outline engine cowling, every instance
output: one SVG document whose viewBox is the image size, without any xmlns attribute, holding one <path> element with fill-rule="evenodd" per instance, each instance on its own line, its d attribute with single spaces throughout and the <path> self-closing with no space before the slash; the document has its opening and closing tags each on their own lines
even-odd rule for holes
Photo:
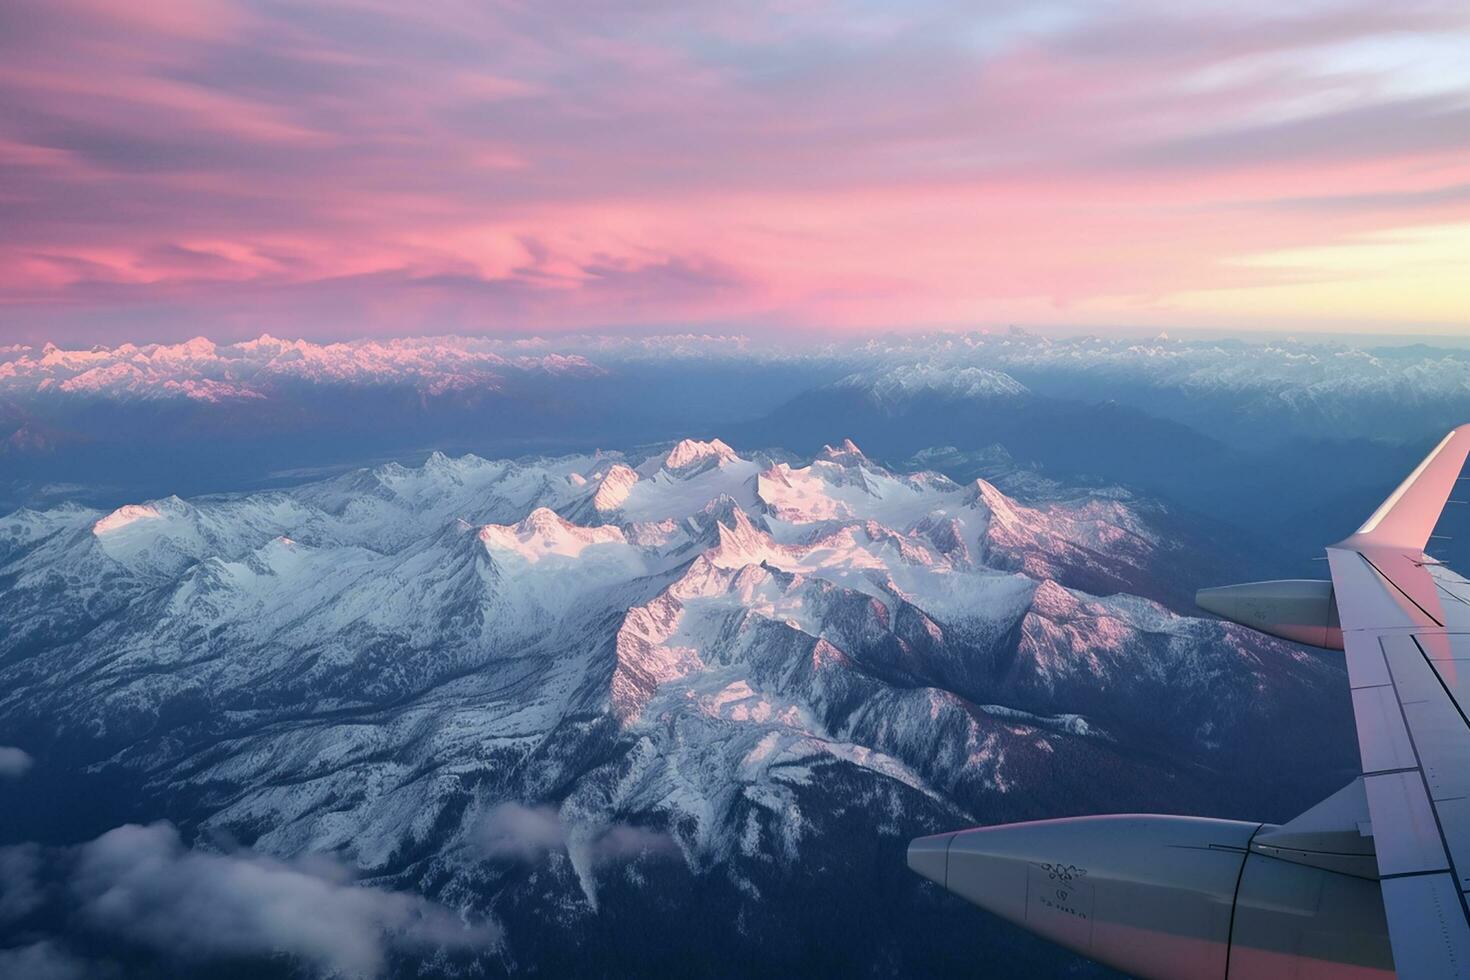
<svg viewBox="0 0 1470 980">
<path fill-rule="evenodd" d="M 909 847 L 909 867 L 957 895 L 1080 954 L 1139 977 L 1160 980 L 1266 980 L 1271 978 L 1390 977 L 1394 968 L 1370 838 L 1366 838 L 1367 860 L 1331 867 L 1342 856 L 1334 852 L 1318 860 L 1320 841 L 1286 827 L 1203 818 L 1154 815 L 1124 815 L 1076 818 L 987 827 L 916 839 Z"/>
<path fill-rule="evenodd" d="M 1231 621 L 1267 634 L 1310 645 L 1337 650 L 1343 649 L 1342 631 L 1332 583 L 1324 580 L 1273 580 L 1216 587 L 1198 590 L 1195 601 L 1199 607 Z"/>
</svg>

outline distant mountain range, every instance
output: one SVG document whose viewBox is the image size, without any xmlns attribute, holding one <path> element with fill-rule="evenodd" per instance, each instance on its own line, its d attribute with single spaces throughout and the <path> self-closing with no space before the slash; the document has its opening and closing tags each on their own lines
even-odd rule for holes
<svg viewBox="0 0 1470 980">
<path fill-rule="evenodd" d="M 0 745 L 19 748 L 35 766 L 4 789 L 25 805 L 1 808 L 0 946 L 96 969 L 104 952 L 125 975 L 165 968 L 187 975 L 396 970 L 426 976 L 820 973 L 924 974 L 987 957 L 1012 976 L 1090 969 L 948 899 L 902 867 L 909 836 L 976 823 L 1113 810 L 1205 811 L 1266 819 L 1287 817 L 1348 780 L 1355 761 L 1341 664 L 1221 622 L 1182 616 L 1189 578 L 1222 558 L 1209 534 L 1193 534 L 1169 510 L 1117 490 L 1072 488 L 1011 468 L 1025 502 L 982 480 L 886 470 L 851 442 L 821 447 L 809 458 L 737 449 L 717 439 L 682 441 L 655 451 L 580 454 L 515 462 L 433 454 L 418 468 L 389 464 L 287 489 L 186 500 L 169 496 L 104 511 L 69 503 L 0 519 Z M 354 947 L 264 922 L 224 943 L 202 928 L 186 960 L 163 958 L 160 920 L 192 923 L 211 880 L 242 874 L 285 909 L 307 894 Z M 962 375 L 962 392 L 920 383 L 831 389 L 859 423 L 931 396 L 943 404 L 1036 396 L 991 376 Z M 976 465 L 953 448 L 930 456 Z"/>
<path fill-rule="evenodd" d="M 202 337 L 180 344 L 66 350 L 50 344 L 41 348 L 15 347 L 0 350 L 0 391 L 10 395 L 93 397 L 154 400 L 180 399 L 215 403 L 269 397 L 277 387 L 289 383 L 378 385 L 408 383 L 435 395 L 468 388 L 495 388 L 506 375 L 525 372 L 584 375 L 598 372 L 590 362 L 576 354 L 517 354 L 500 342 L 457 338 L 351 342 L 327 344 L 281 340 L 265 334 L 255 340 L 220 346 Z"/>
<path fill-rule="evenodd" d="M 271 337 L 220 345 L 202 337 L 184 343 L 65 349 L 53 345 L 0 347 L 0 400 L 55 412 L 58 405 L 99 400 L 225 403 L 288 397 L 302 386 L 408 387 L 431 399 L 524 386 L 531 381 L 616 374 L 635 377 L 657 368 L 674 385 L 680 375 L 722 374 L 729 377 L 751 370 L 784 375 L 805 388 L 847 377 L 901 394 L 940 388 L 963 394 L 1033 393 L 1084 402 L 1113 400 L 1186 424 L 1231 443 L 1333 435 L 1394 439 L 1446 412 L 1470 410 L 1470 348 L 1417 345 L 1362 347 L 1315 341 L 1054 338 L 1016 332 L 892 335 L 825 345 L 782 345 L 736 337 L 680 336 L 523 338 L 431 337 L 320 343 Z"/>
<path fill-rule="evenodd" d="M 933 367 L 902 366 L 874 373 L 860 373 L 807 390 L 762 417 L 728 427 L 733 437 L 749 445 L 779 444 L 799 452 L 812 452 L 838 431 L 850 433 L 877 458 L 895 463 L 929 465 L 956 479 L 980 473 L 1025 477 L 1014 485 L 1021 495 L 1045 491 L 1047 480 L 1098 489 L 1123 485 L 1149 499 L 1166 501 L 1177 518 L 1200 533 L 1213 526 L 1216 538 L 1234 538 L 1254 577 L 1308 575 L 1324 544 L 1344 537 L 1373 505 L 1392 490 L 1394 474 L 1410 469 L 1458 417 L 1446 408 L 1427 440 L 1373 441 L 1348 428 L 1337 438 L 1274 435 L 1246 445 L 1207 435 L 1191 426 L 1124 401 L 1092 401 L 1039 392 L 998 371 L 974 369 L 947 372 Z M 1258 431 L 1275 431 L 1263 421 L 1255 421 Z"/>
<path fill-rule="evenodd" d="M 1276 550 L 1298 561 L 1387 491 L 1383 475 L 1410 467 L 1447 427 L 1470 416 L 1470 349 L 1411 346 L 1362 349 L 1328 343 L 1056 338 L 1004 333 L 897 335 L 823 345 L 785 346 L 733 337 L 418 338 L 321 344 L 268 337 L 232 344 L 126 345 L 82 351 L 14 346 L 0 350 L 0 511 L 74 500 L 102 508 L 145 497 L 258 489 L 390 460 L 419 463 L 434 449 L 504 458 L 656 444 L 691 434 L 807 453 L 848 436 L 891 465 L 945 447 L 969 454 L 998 447 L 1043 478 L 1075 485 L 1122 485 L 1282 543 Z"/>
</svg>

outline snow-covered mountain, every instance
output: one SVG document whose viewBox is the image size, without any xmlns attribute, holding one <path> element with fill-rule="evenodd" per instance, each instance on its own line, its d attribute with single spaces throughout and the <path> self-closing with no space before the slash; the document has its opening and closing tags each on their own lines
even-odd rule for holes
<svg viewBox="0 0 1470 980">
<path fill-rule="evenodd" d="M 1026 387 L 1005 372 L 974 366 L 947 366 L 930 363 L 902 364 L 878 372 L 856 373 L 838 382 L 839 387 L 863 391 L 878 405 L 897 405 L 922 393 L 960 399 L 981 399 L 1014 397 L 1028 394 Z"/>
<path fill-rule="evenodd" d="M 505 376 L 533 372 L 575 376 L 595 374 L 599 369 L 581 355 L 556 353 L 524 354 L 495 341 L 453 337 L 370 340 L 321 344 L 303 340 L 290 341 L 263 335 L 257 339 L 233 344 L 217 344 L 201 336 L 180 344 L 100 346 L 87 350 L 66 350 L 50 343 L 39 349 L 18 345 L 0 349 L 0 395 L 156 400 L 183 399 L 204 402 L 223 402 L 266 398 L 282 383 L 377 385 L 408 384 L 434 395 L 468 388 L 495 389 Z"/>
<path fill-rule="evenodd" d="M 426 337 L 320 343 L 271 337 L 226 344 L 199 337 L 183 343 L 64 349 L 53 344 L 0 346 L 0 398 L 230 401 L 271 397 L 281 385 L 411 385 L 430 395 L 496 387 L 509 377 L 542 375 L 584 377 L 631 367 L 681 370 L 697 364 L 720 369 L 779 366 L 868 388 L 878 400 L 893 401 L 926 391 L 980 398 L 1024 394 L 1028 389 L 1052 396 L 1132 399 L 1142 407 L 1210 429 L 1210 416 L 1225 405 L 1256 420 L 1275 419 L 1299 433 L 1342 435 L 1341 426 L 1371 427 L 1382 406 L 1413 419 L 1470 400 L 1470 352 L 1462 347 L 1401 346 L 1377 347 L 1311 339 L 1262 340 L 1150 339 L 1044 336 L 1017 331 L 892 335 L 851 343 L 795 347 L 741 337 L 685 335 L 646 337 L 569 336 L 552 338 Z M 1398 438 L 1391 427 L 1374 435 Z"/>
<path fill-rule="evenodd" d="M 411 890 L 490 929 L 476 948 L 395 953 L 403 970 L 474 976 L 526 971 L 631 974 L 708 963 L 707 975 L 761 971 L 920 972 L 1008 937 L 992 923 L 951 908 L 903 871 L 902 844 L 912 835 L 970 823 L 1110 809 L 1262 808 L 1266 818 L 1329 790 L 1352 761 L 1341 670 L 1331 661 L 1219 622 L 1188 618 L 1140 596 L 1172 543 L 1125 495 L 1013 500 L 987 482 L 885 471 L 849 441 L 800 464 L 690 439 L 647 457 L 607 453 L 518 462 L 434 455 L 418 469 L 393 464 L 283 491 L 134 503 L 108 512 L 70 505 L 0 519 L 0 744 L 20 747 L 56 785 L 103 780 L 130 819 L 170 819 L 204 852 L 227 840 L 277 862 L 330 853 L 375 886 Z M 1023 945 L 1015 968 L 1049 973 L 1062 955 Z M 962 944 L 923 928 L 950 915 L 968 924 Z M 1290 774 L 1275 746 L 1294 742 Z"/>
</svg>

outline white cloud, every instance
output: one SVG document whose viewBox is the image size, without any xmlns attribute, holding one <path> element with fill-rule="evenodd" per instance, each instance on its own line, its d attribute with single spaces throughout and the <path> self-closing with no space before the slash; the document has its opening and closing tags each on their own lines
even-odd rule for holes
<svg viewBox="0 0 1470 980">
<path fill-rule="evenodd" d="M 24 978 L 28 980 L 96 980 L 111 973 L 99 965 L 81 960 L 53 942 L 48 940 L 20 947 L 0 950 L 0 977 Z"/>
<path fill-rule="evenodd" d="M 570 822 L 550 806 L 530 806 L 510 802 L 497 805 L 485 813 L 478 823 L 474 841 L 486 858 L 509 858 L 529 862 L 537 861 L 554 852 L 566 852 L 589 904 L 595 910 L 598 904 L 595 871 L 599 866 L 630 861 L 643 856 L 670 855 L 678 853 L 677 843 L 668 834 L 626 824 L 603 824 Z"/>
<path fill-rule="evenodd" d="M 0 778 L 18 778 L 30 770 L 34 763 L 33 758 L 26 752 L 18 748 L 7 746 L 0 746 Z"/>
<path fill-rule="evenodd" d="M 34 844 L 23 844 L 15 846 L 0 848 L 0 924 L 26 916 L 41 904 L 42 898 L 39 877 L 41 866 L 40 848 Z"/>
<path fill-rule="evenodd" d="M 550 851 L 564 848 L 566 844 L 566 833 L 554 808 L 545 806 L 529 807 L 515 803 L 505 803 L 495 807 L 486 814 L 479 827 L 479 844 L 486 857 L 513 857 L 528 861 L 535 860 Z"/>
<path fill-rule="evenodd" d="M 555 808 L 548 806 L 528 806 L 512 802 L 497 805 L 485 814 L 478 828 L 478 844 L 486 857 L 509 857 L 532 861 L 554 850 L 576 849 L 598 864 L 633 858 L 647 854 L 667 854 L 678 850 L 673 840 L 668 834 L 626 824 L 583 827 L 564 821 Z"/>
<path fill-rule="evenodd" d="M 484 946 L 494 944 L 498 933 L 488 925 L 466 925 L 454 912 L 419 896 L 351 884 L 342 867 L 324 858 L 287 862 L 248 852 L 225 855 L 187 849 L 172 824 L 156 823 L 148 826 L 128 825 L 114 829 L 80 848 L 69 889 L 79 904 L 81 920 L 96 929 L 169 954 L 189 958 L 289 954 L 325 974 L 374 978 L 383 972 L 389 951 L 395 948 Z"/>
</svg>

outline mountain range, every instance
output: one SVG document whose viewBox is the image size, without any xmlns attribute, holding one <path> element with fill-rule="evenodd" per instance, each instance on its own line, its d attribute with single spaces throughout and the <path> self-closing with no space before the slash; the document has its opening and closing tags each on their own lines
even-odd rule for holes
<svg viewBox="0 0 1470 980">
<path fill-rule="evenodd" d="M 902 850 L 910 836 L 972 824 L 1110 810 L 1201 811 L 1282 820 L 1349 780 L 1354 762 L 1344 675 L 1338 661 L 1185 612 L 1188 580 L 1221 560 L 1209 538 L 1182 535 L 1164 508 L 1124 492 L 1028 480 L 1024 503 L 988 482 L 883 468 L 849 440 L 800 458 L 690 439 L 654 451 L 605 452 L 509 461 L 433 454 L 419 467 L 386 464 L 284 489 L 93 508 L 69 503 L 0 519 L 0 742 L 34 762 L 5 788 L 24 804 L 0 810 L 0 955 L 124 975 L 397 974 L 430 976 L 795 973 L 919 974 L 1004 953 L 1008 975 L 1092 974 L 1094 969 L 960 906 L 905 871 Z M 167 939 L 197 919 L 219 880 L 254 882 L 266 904 L 320 906 L 351 944 L 270 920 L 218 940 L 202 925 L 184 945 Z"/>
</svg>

